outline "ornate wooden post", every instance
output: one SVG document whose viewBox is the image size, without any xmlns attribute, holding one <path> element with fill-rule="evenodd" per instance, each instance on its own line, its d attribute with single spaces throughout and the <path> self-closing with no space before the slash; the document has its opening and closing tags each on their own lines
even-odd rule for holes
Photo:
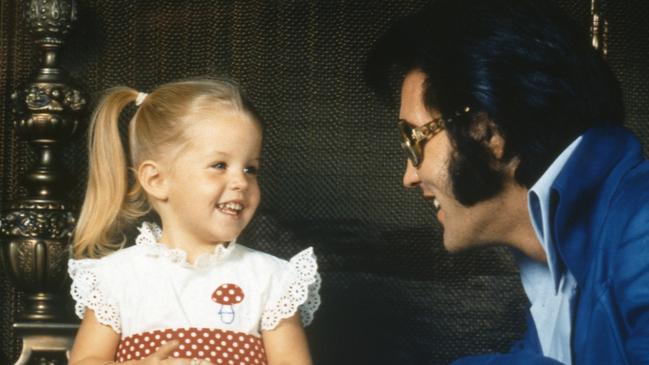
<svg viewBox="0 0 649 365">
<path fill-rule="evenodd" d="M 58 161 L 59 147 L 73 135 L 78 126 L 81 112 L 86 102 L 79 90 L 71 84 L 65 72 L 59 66 L 57 60 L 59 50 L 76 17 L 76 5 L 74 0 L 27 0 L 25 4 L 24 14 L 26 22 L 42 55 L 41 65 L 28 82 L 12 95 L 14 103 L 14 127 L 18 135 L 29 142 L 36 153 L 36 162 L 27 173 L 22 182 L 28 194 L 5 204 L 1 219 L 1 260 L 3 267 L 17 288 L 25 292 L 25 309 L 14 327 L 23 344 L 22 353 L 16 364 L 39 363 L 54 364 L 65 363 L 65 351 L 70 345 L 77 325 L 65 322 L 69 315 L 65 313 L 65 285 L 67 274 L 68 247 L 75 221 L 72 207 L 64 199 L 65 188 L 70 185 L 68 176 Z"/>
<path fill-rule="evenodd" d="M 591 21 L 592 19 L 591 29 L 592 45 L 597 50 L 606 58 L 608 51 L 608 20 L 603 16 L 601 0 L 591 0 Z"/>
</svg>

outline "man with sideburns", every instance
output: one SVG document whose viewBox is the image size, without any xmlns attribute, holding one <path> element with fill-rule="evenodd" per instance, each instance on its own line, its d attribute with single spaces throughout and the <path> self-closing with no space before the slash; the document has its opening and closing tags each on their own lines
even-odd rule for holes
<svg viewBox="0 0 649 365">
<path fill-rule="evenodd" d="M 590 45 L 589 37 L 547 0 L 440 0 L 392 27 L 379 41 L 370 56 L 368 73 L 377 88 L 397 69 L 402 77 L 398 127 L 407 157 L 403 186 L 420 189 L 422 194 L 436 208 L 436 216 L 443 227 L 443 244 L 450 253 L 491 245 L 506 245 L 513 249 L 524 289 L 530 301 L 527 331 L 523 339 L 514 344 L 509 353 L 478 355 L 457 360 L 456 364 L 649 364 L 649 164 L 644 158 L 639 140 L 622 125 L 624 117 L 620 86 L 606 63 Z"/>
</svg>

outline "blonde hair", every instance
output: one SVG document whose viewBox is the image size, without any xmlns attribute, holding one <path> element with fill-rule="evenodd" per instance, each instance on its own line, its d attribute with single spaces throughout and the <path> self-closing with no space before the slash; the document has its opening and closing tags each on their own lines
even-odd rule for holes
<svg viewBox="0 0 649 365">
<path fill-rule="evenodd" d="M 183 132 L 193 120 L 192 115 L 219 107 L 245 113 L 255 121 L 259 121 L 251 105 L 232 81 L 206 79 L 175 82 L 162 85 L 146 96 L 129 122 L 128 131 L 128 147 L 130 154 L 129 159 L 120 137 L 119 118 L 124 108 L 138 98 L 138 91 L 127 87 L 117 87 L 109 90 L 101 100 L 92 116 L 89 129 L 89 163 L 87 189 L 73 239 L 73 257 L 78 258 L 94 258 L 103 256 L 122 247 L 125 241 L 124 229 L 134 224 L 151 210 L 146 195 L 134 173 L 141 162 L 150 159 L 158 159 L 172 147 L 182 144 L 185 139 Z"/>
</svg>

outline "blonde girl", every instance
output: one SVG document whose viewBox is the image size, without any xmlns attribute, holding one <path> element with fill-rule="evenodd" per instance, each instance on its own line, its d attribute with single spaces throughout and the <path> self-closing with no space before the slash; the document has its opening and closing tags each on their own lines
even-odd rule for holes
<svg viewBox="0 0 649 365">
<path fill-rule="evenodd" d="M 312 364 L 302 326 L 310 322 L 319 304 L 318 290 L 320 281 L 312 248 L 306 249 L 287 261 L 256 251 L 235 241 L 252 217 L 261 199 L 256 174 L 259 168 L 262 134 L 259 120 L 234 83 L 223 80 L 191 80 L 162 85 L 148 95 L 126 87 L 111 88 L 93 114 L 89 130 L 89 173 L 87 189 L 74 238 L 73 257 L 68 263 L 76 312 L 82 320 L 70 357 L 71 365 L 102 365 L 114 362 L 130 364 L 219 365 Z M 119 115 L 132 102 L 138 107 L 128 126 L 127 146 L 123 145 L 120 134 Z M 125 232 L 138 224 L 140 232 L 134 242 L 128 242 Z M 151 212 L 161 224 L 142 222 Z"/>
</svg>

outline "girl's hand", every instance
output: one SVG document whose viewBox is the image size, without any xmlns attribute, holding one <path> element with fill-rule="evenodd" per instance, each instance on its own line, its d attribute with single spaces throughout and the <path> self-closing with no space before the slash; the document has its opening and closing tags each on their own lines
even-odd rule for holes
<svg viewBox="0 0 649 365">
<path fill-rule="evenodd" d="M 131 365 L 215 365 L 206 360 L 179 358 L 171 358 L 169 357 L 180 344 L 177 340 L 173 340 L 167 342 L 158 348 L 158 350 L 144 359 L 137 361 L 130 361 L 123 364 Z"/>
</svg>

